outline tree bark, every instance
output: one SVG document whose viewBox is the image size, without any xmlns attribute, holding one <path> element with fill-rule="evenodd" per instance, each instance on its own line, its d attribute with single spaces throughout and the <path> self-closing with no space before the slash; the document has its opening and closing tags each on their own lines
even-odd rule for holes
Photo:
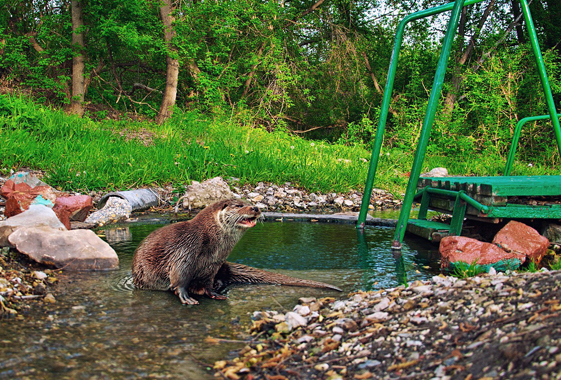
<svg viewBox="0 0 561 380">
<path fill-rule="evenodd" d="M 512 0 L 512 9 L 514 20 L 517 20 L 521 18 L 521 12 L 519 2 L 519 0 Z M 521 44 L 525 43 L 526 39 L 525 38 L 523 29 L 522 24 L 517 22 L 516 25 L 516 33 L 519 44 Z"/>
<path fill-rule="evenodd" d="M 69 113 L 81 116 L 84 114 L 85 78 L 84 75 L 85 62 L 84 55 L 84 44 L 82 8 L 82 3 L 77 0 L 72 0 L 71 3 L 72 40 L 72 44 L 75 51 L 72 61 L 72 86 Z"/>
<path fill-rule="evenodd" d="M 173 26 L 174 21 L 172 0 L 162 0 L 163 5 L 160 8 L 160 13 L 164 27 L 164 39 L 168 48 L 166 60 L 167 67 L 166 72 L 166 85 L 161 105 L 156 120 L 157 124 L 161 124 L 171 117 L 176 101 L 178 84 L 179 68 L 179 60 L 173 56 L 176 51 L 172 44 L 172 40 L 175 34 Z"/>
</svg>

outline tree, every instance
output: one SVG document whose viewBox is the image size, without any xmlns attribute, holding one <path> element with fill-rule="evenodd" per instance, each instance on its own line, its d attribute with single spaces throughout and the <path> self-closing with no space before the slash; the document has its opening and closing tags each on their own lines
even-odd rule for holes
<svg viewBox="0 0 561 380">
<path fill-rule="evenodd" d="M 82 13 L 83 5 L 81 1 L 77 0 L 71 0 L 71 7 L 72 31 L 72 46 L 75 51 L 72 60 L 72 94 L 70 102 L 69 113 L 75 114 L 81 116 L 84 114 L 85 81 L 84 74 L 85 65 L 84 50 L 84 36 L 83 31 L 84 25 Z"/>
<path fill-rule="evenodd" d="M 172 4 L 172 0 L 163 0 L 159 10 L 164 28 L 164 39 L 166 46 L 166 83 L 162 101 L 156 121 L 160 125 L 172 115 L 176 100 L 177 95 L 179 71 L 179 60 L 177 57 L 177 51 L 173 44 L 173 39 L 175 35 L 174 24 L 175 19 L 173 15 L 175 8 Z"/>
</svg>

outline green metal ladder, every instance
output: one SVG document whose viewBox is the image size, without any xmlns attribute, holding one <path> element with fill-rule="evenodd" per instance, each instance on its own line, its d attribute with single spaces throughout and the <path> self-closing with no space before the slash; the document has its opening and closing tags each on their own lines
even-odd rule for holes
<svg viewBox="0 0 561 380">
<path fill-rule="evenodd" d="M 405 28 L 409 22 L 451 10 L 451 15 L 443 43 L 430 96 L 405 195 L 395 231 L 392 249 L 400 250 L 409 219 L 413 202 L 415 197 L 421 197 L 421 205 L 418 219 L 412 223 L 420 225 L 433 223 L 435 227 L 447 228 L 450 234 L 460 235 L 466 208 L 469 204 L 484 213 L 488 212 L 487 206 L 480 204 L 462 191 L 454 191 L 439 189 L 427 188 L 420 194 L 415 194 L 421 171 L 432 126 L 436 112 L 452 44 L 458 25 L 462 8 L 484 0 L 456 0 L 455 2 L 421 11 L 408 15 L 402 19 L 397 29 L 388 75 L 381 107 L 381 111 L 372 151 L 372 156 L 365 186 L 360 212 L 357 223 L 357 228 L 364 228 L 383 140 L 397 65 Z M 549 115 L 534 116 L 520 120 L 516 127 L 504 175 L 508 176 L 511 170 L 520 131 L 524 123 L 533 120 L 551 119 L 559 151 L 561 154 L 561 128 L 554 102 L 537 36 L 527 0 L 519 0 L 523 13 L 547 103 Z M 443 195 L 455 199 L 451 224 L 447 226 L 441 223 L 426 221 L 426 215 L 430 197 L 434 194 Z"/>
</svg>

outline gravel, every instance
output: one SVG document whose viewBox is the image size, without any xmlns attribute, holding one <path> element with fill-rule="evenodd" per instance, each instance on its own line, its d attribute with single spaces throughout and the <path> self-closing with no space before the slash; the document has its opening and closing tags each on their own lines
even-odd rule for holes
<svg viewBox="0 0 561 380">
<path fill-rule="evenodd" d="M 219 377 L 230 379 L 498 379 L 561 379 L 561 271 L 545 271 L 538 273 L 487 274 L 461 280 L 454 277 L 436 276 L 431 280 L 377 291 L 352 293 L 345 299 L 301 299 L 299 305 L 286 314 L 276 311 L 254 312 L 252 325 L 247 330 L 248 345 L 229 360 L 215 362 L 214 369 Z M 297 324 L 289 323 L 293 313 L 302 318 Z"/>
</svg>

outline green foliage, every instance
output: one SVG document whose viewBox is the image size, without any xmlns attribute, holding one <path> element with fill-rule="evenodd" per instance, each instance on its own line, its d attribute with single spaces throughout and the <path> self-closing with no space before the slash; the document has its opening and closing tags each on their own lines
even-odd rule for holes
<svg viewBox="0 0 561 380">
<path fill-rule="evenodd" d="M 557 260 L 552 262 L 551 262 L 550 266 L 551 270 L 561 270 L 561 258 L 557 258 Z"/>
<path fill-rule="evenodd" d="M 228 117 L 232 123 L 261 127 L 268 131 L 314 131 L 304 135 L 309 138 L 365 147 L 371 146 L 379 115 L 379 108 L 391 55 L 396 25 L 406 12 L 443 4 L 442 0 L 427 0 L 422 2 L 373 0 L 325 2 L 313 10 L 309 1 L 259 2 L 249 0 L 189 2 L 174 2 L 175 34 L 171 48 L 163 40 L 163 28 L 159 12 L 161 4 L 150 0 L 92 0 L 84 3 L 84 26 L 86 69 L 88 117 L 102 119 L 124 115 L 140 119 L 153 118 L 157 115 L 166 83 L 166 57 L 171 56 L 179 60 L 180 70 L 176 108 L 179 113 L 199 112 L 218 121 Z M 451 93 L 458 95 L 451 110 L 440 106 L 433 128 L 425 166 L 429 169 L 437 163 L 455 174 L 501 174 L 514 127 L 521 118 L 547 112 L 533 56 L 525 39 L 513 32 L 505 32 L 513 18 L 513 3 L 504 1 L 495 6 L 492 22 L 487 21 L 478 36 L 473 56 L 461 65 L 457 59 L 466 51 L 470 36 L 476 32 L 487 2 L 471 6 L 465 16 L 465 36 L 456 38 L 442 98 Z M 0 78 L 3 84 L 25 90 L 41 103 L 64 107 L 70 100 L 72 57 L 79 53 L 71 43 L 70 7 L 67 2 L 39 0 L 16 0 L 0 4 Z M 401 52 L 384 140 L 384 167 L 377 170 L 382 182 L 401 183 L 405 181 L 403 165 L 409 163 L 420 134 L 442 39 L 442 18 L 436 17 L 409 24 Z M 514 174 L 542 174 L 559 165 L 559 156 L 550 122 L 527 123 L 521 135 Z M 561 99 L 561 65 L 557 25 L 552 21 L 559 7 L 554 0 L 532 4 L 540 40 L 547 49 L 544 56 L 556 103 Z M 37 128 L 33 122 L 19 117 L 30 129 Z M 458 78 L 459 88 L 451 81 Z"/>
<path fill-rule="evenodd" d="M 463 279 L 476 276 L 482 273 L 485 273 L 485 268 L 482 266 L 477 264 L 476 260 L 470 264 L 461 261 L 453 263 L 454 268 L 451 275 L 458 278 Z"/>
<path fill-rule="evenodd" d="M 365 116 L 358 123 L 351 122 L 347 127 L 345 132 L 341 136 L 337 142 L 341 144 L 353 146 L 354 145 L 363 145 L 367 144 L 371 141 L 374 136 L 374 126 L 371 120 Z"/>
<path fill-rule="evenodd" d="M 534 260 L 532 260 L 527 263 L 527 265 L 521 270 L 523 271 L 531 273 L 534 273 L 538 271 L 539 269 L 539 267 Z"/>
</svg>

